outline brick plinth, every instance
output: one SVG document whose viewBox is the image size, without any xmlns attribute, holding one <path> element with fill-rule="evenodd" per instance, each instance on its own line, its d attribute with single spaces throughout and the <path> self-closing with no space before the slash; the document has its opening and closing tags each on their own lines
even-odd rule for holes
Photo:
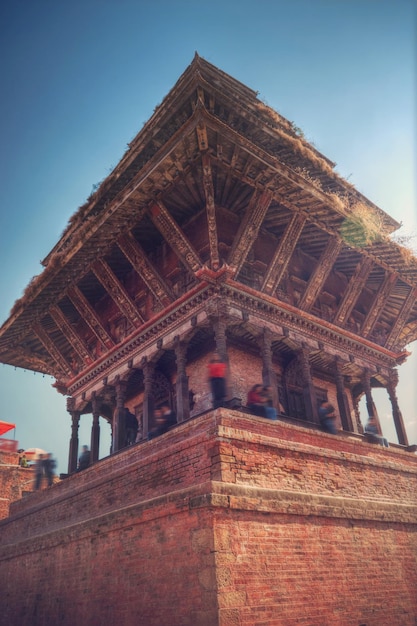
<svg viewBox="0 0 417 626">
<path fill-rule="evenodd" d="M 1 522 L 0 570 L 2 623 L 12 626 L 52 624 L 94 626 L 117 623 L 123 626 L 289 626 L 297 624 L 312 626 L 415 626 L 417 615 L 417 456 L 398 448 L 384 449 L 356 437 L 332 436 L 313 430 L 220 409 L 180 425 L 159 438 L 114 455 L 44 491 L 33 494 L 11 506 L 11 517 Z"/>
</svg>

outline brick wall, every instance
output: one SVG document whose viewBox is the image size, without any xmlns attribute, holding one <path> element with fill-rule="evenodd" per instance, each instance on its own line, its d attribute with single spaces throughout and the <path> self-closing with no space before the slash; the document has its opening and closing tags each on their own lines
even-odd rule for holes
<svg viewBox="0 0 417 626">
<path fill-rule="evenodd" d="M 6 518 L 9 514 L 9 508 L 11 503 L 22 498 L 23 494 L 32 491 L 33 487 L 34 471 L 28 468 L 21 468 L 19 465 L 19 454 L 15 452 L 0 451 L 0 519 Z"/>
<path fill-rule="evenodd" d="M 417 456 L 396 445 L 388 449 L 367 443 L 359 436 L 335 436 L 281 422 L 272 422 L 221 409 L 179 425 L 156 440 L 141 443 L 102 461 L 43 492 L 34 493 L 12 505 L 10 519 L 0 522 L 0 599 L 0 615 L 8 626 L 55 624 L 91 626 L 116 623 L 125 626 L 255 626 L 304 624 L 311 626 L 415 626 L 417 618 L 417 507 L 416 502 Z"/>
</svg>

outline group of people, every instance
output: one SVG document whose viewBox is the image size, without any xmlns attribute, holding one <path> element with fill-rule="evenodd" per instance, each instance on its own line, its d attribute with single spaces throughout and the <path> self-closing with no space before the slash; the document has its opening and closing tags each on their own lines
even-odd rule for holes
<svg viewBox="0 0 417 626">
<path fill-rule="evenodd" d="M 217 408 L 226 406 L 226 383 L 227 367 L 225 362 L 221 357 L 218 352 L 215 352 L 208 365 L 208 374 L 211 390 L 213 408 Z M 253 414 L 259 416 L 274 420 L 277 420 L 277 410 L 274 404 L 272 387 L 259 384 L 255 384 L 250 390 L 247 397 L 247 405 Z M 339 430 L 336 424 L 337 418 L 334 406 L 326 400 L 320 403 L 318 412 L 320 424 L 323 430 L 331 434 L 337 434 Z M 374 416 L 370 416 L 364 428 L 364 432 L 368 435 L 369 440 L 379 443 L 385 447 L 389 447 L 388 441 L 380 432 L 376 418 Z M 280 413 L 285 413 L 283 408 L 279 403 L 279 409 Z"/>
<path fill-rule="evenodd" d="M 336 425 L 336 416 L 334 407 L 328 401 L 323 401 L 320 406 L 319 411 L 319 415 L 320 423 L 324 431 L 325 431 L 331 434 L 337 434 L 339 431 Z M 364 428 L 364 432 L 368 437 L 371 442 L 380 444 L 385 447 L 389 447 L 388 440 L 381 435 L 376 416 L 370 415 Z"/>
<path fill-rule="evenodd" d="M 55 473 L 56 462 L 52 457 L 52 453 L 47 453 L 45 454 L 39 454 L 39 455 L 35 463 L 35 490 L 39 490 L 41 487 L 43 479 L 45 478 L 48 486 L 52 486 Z"/>
<path fill-rule="evenodd" d="M 147 439 L 152 439 L 164 433 L 177 422 L 176 415 L 170 406 L 168 402 L 164 402 L 156 407 L 153 412 L 151 423 L 152 426 L 147 435 Z M 125 424 L 126 446 L 129 446 L 137 442 L 142 439 L 142 432 L 139 432 L 139 423 L 137 417 L 127 408 L 125 408 Z"/>
<path fill-rule="evenodd" d="M 261 384 L 255 384 L 248 393 L 247 400 L 247 405 L 253 414 L 264 418 L 275 420 L 277 419 L 277 411 L 274 405 L 272 386 L 264 386 Z"/>
</svg>

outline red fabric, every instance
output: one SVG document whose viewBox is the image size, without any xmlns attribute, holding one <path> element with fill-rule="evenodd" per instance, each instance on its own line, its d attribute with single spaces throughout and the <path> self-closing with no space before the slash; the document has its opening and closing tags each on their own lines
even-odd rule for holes
<svg viewBox="0 0 417 626">
<path fill-rule="evenodd" d="M 253 390 L 250 390 L 248 394 L 247 400 L 247 404 L 249 405 L 254 404 L 261 404 L 263 403 L 263 399 L 261 395 L 257 392 Z"/>
<path fill-rule="evenodd" d="M 2 435 L 7 432 L 15 428 L 15 424 L 9 423 L 2 421 L 0 421 L 0 435 Z"/>
<path fill-rule="evenodd" d="M 212 378 L 224 378 L 226 375 L 226 364 L 222 362 L 211 362 L 213 363 L 209 363 L 208 367 L 209 371 L 209 377 Z"/>
</svg>

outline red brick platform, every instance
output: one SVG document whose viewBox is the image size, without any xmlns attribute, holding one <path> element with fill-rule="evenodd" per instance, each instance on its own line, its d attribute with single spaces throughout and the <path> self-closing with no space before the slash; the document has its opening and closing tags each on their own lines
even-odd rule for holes
<svg viewBox="0 0 417 626">
<path fill-rule="evenodd" d="M 415 626 L 417 617 L 417 456 L 398 447 L 386 449 L 365 442 L 360 436 L 334 436 L 283 422 L 272 422 L 220 408 L 184 423 L 157 439 L 131 447 L 42 492 L 34 493 L 12 505 L 10 517 L 0 523 L 1 623 L 9 626 L 66 625 L 99 626 L 117 624 L 124 626 L 290 626 L 297 624 L 316 626 Z"/>
</svg>

